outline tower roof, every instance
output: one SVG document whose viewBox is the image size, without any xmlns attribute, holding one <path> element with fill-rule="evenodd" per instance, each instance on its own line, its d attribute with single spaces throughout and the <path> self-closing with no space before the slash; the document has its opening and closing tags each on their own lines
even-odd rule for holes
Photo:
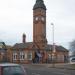
<svg viewBox="0 0 75 75">
<path fill-rule="evenodd" d="M 33 10 L 37 9 L 38 8 L 42 8 L 46 10 L 46 7 L 43 0 L 36 0 L 36 2 L 33 8 Z"/>
<path fill-rule="evenodd" d="M 24 35 L 26 37 L 25 33 L 23 33 L 23 37 Z"/>
</svg>

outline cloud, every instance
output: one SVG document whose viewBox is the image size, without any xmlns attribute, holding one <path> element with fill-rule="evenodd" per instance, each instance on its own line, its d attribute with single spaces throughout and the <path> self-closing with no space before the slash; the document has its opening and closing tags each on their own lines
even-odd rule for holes
<svg viewBox="0 0 75 75">
<path fill-rule="evenodd" d="M 36 0 L 0 0 L 0 39 L 1 39 L 7 43 L 8 44 L 13 44 L 19 42 L 23 41 L 22 40 L 22 33 L 26 33 L 27 37 L 26 41 L 27 40 L 28 41 L 32 41 L 33 37 L 33 10 L 32 10 Z M 47 27 L 47 38 L 50 44 L 52 40 L 52 29 L 51 22 L 53 22 L 55 26 L 55 41 L 58 43 L 65 44 L 63 45 L 68 45 L 68 42 L 75 38 L 75 34 L 74 36 L 75 30 L 75 8 L 74 10 L 75 4 L 75 0 L 44 0 L 45 5 L 46 3 L 47 9 L 47 25 L 46 23 Z"/>
</svg>

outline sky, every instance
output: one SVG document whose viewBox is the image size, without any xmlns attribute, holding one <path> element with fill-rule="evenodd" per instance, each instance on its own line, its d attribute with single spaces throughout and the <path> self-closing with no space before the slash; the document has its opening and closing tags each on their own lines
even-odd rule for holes
<svg viewBox="0 0 75 75">
<path fill-rule="evenodd" d="M 4 41 L 7 45 L 14 45 L 16 43 L 21 43 L 22 41 L 22 34 L 25 33 L 26 35 L 26 41 L 28 42 L 32 42 L 33 40 L 33 7 L 36 1 L 37 0 L 0 0 L 0 41 Z M 57 45 L 61 45 L 65 47 L 65 48 L 69 48 L 69 45 L 72 40 L 75 39 L 75 0 L 44 0 L 45 6 L 46 4 L 47 11 L 46 15 L 47 17 L 46 26 L 47 40 L 49 44 L 52 44 L 52 27 L 51 23 L 55 24 L 54 25 L 54 36 L 55 40 L 54 41 Z"/>
</svg>

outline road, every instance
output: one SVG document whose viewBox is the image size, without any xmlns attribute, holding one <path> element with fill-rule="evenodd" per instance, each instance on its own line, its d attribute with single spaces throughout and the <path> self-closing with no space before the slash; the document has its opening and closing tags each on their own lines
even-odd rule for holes
<svg viewBox="0 0 75 75">
<path fill-rule="evenodd" d="M 27 75 L 75 75 L 75 70 L 64 69 L 56 68 L 51 68 L 43 66 L 38 66 L 34 65 L 36 66 L 28 66 L 26 67 L 27 73 Z"/>
</svg>

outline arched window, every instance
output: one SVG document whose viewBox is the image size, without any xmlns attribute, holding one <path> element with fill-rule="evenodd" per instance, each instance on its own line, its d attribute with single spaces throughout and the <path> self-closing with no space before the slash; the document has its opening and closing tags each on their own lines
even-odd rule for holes
<svg viewBox="0 0 75 75">
<path fill-rule="evenodd" d="M 13 60 L 17 60 L 17 53 L 15 52 L 13 52 Z"/>
<path fill-rule="evenodd" d="M 24 60 L 25 58 L 25 53 L 24 52 L 20 52 L 20 60 Z"/>
</svg>

